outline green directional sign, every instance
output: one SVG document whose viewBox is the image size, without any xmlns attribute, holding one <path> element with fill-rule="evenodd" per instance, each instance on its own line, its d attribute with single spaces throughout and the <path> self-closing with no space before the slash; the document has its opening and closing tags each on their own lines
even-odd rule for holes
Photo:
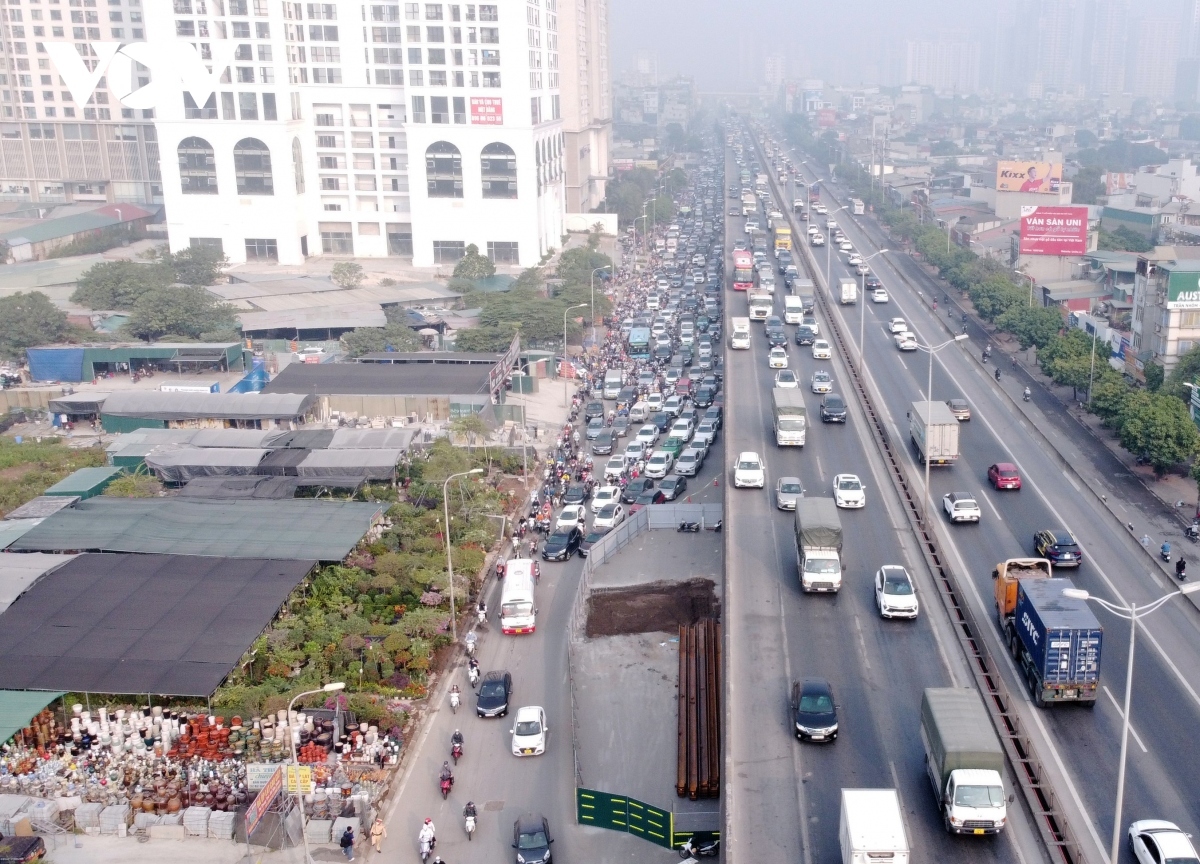
<svg viewBox="0 0 1200 864">
<path fill-rule="evenodd" d="M 581 788 L 576 788 L 577 820 L 581 824 L 629 833 L 666 848 L 673 848 L 673 813 L 630 797 Z"/>
</svg>

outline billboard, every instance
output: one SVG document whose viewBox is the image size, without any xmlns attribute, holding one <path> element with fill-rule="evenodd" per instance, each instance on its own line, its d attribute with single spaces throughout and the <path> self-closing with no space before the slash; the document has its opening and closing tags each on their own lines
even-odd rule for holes
<svg viewBox="0 0 1200 864">
<path fill-rule="evenodd" d="M 1012 191 L 1054 194 L 1059 192 L 1062 179 L 1062 163 L 1001 161 L 997 164 L 996 187 L 998 191 Z"/>
<path fill-rule="evenodd" d="M 470 97 L 471 125 L 503 125 L 502 97 Z"/>
<path fill-rule="evenodd" d="M 1192 310 L 1200 309 L 1200 272 L 1194 270 L 1186 271 L 1177 270 L 1169 272 L 1167 304 L 1167 309 Z"/>
<path fill-rule="evenodd" d="M 1070 256 L 1082 255 L 1087 252 L 1088 210 L 1087 206 L 1041 207 L 1022 207 L 1020 245 L 1019 250 L 1021 254 L 1033 255 Z"/>
</svg>

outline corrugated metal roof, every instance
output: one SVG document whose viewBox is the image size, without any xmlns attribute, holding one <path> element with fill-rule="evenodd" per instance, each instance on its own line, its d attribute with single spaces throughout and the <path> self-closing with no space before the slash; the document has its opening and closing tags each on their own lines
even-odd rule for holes
<svg viewBox="0 0 1200 864">
<path fill-rule="evenodd" d="M 277 311 L 243 311 L 236 314 L 242 330 L 246 332 L 279 329 L 310 329 L 354 327 L 384 327 L 387 323 L 386 315 L 380 305 L 321 306 L 314 308 L 288 309 Z"/>
<path fill-rule="evenodd" d="M 112 393 L 104 402 L 102 413 L 113 417 L 131 417 L 168 420 L 202 418 L 252 419 L 269 418 L 290 418 L 304 415 L 315 399 L 310 395 L 290 393 L 197 393 L 146 391 Z"/>
<path fill-rule="evenodd" d="M 54 259 L 21 263 L 0 267 L 0 289 L 28 289 L 61 285 L 69 285 L 77 282 L 81 275 L 92 266 L 105 260 L 103 255 L 97 254 L 65 259 Z"/>
<path fill-rule="evenodd" d="M 436 300 L 441 301 L 462 297 L 461 292 L 456 292 L 435 283 L 418 286 L 366 286 L 348 290 L 324 291 L 279 295 L 262 295 L 246 299 L 259 311 L 281 311 L 316 307 L 416 303 Z"/>
</svg>

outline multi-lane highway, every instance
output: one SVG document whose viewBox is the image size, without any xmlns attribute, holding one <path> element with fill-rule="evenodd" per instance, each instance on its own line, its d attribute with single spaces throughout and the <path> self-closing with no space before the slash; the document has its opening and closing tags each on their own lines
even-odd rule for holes
<svg viewBox="0 0 1200 864">
<path fill-rule="evenodd" d="M 962 459 L 954 468 L 933 470 L 930 489 L 935 503 L 948 491 L 970 492 L 982 502 L 984 517 L 980 525 L 955 527 L 944 547 L 979 621 L 993 622 L 990 573 L 997 560 L 1030 553 L 1036 529 L 1066 527 L 1075 533 L 1086 553 L 1085 565 L 1070 576 L 1081 587 L 1105 597 L 1141 603 L 1172 590 L 1169 578 L 1148 563 L 1137 543 L 1061 466 L 1005 393 L 1018 394 L 1021 388 L 1005 376 L 999 385 L 965 348 L 951 347 L 934 359 L 933 399 L 964 397 L 971 402 L 975 418 L 962 426 Z M 1166 818 L 1194 831 L 1200 820 L 1195 778 L 1200 775 L 1200 758 L 1188 744 L 1200 718 L 1200 645 L 1197 615 L 1189 603 L 1174 601 L 1139 629 L 1140 645 L 1135 661 L 1131 742 L 1123 823 L 1142 818 Z M 1102 672 L 1103 696 L 1094 711 L 1073 707 L 1039 710 L 1026 702 L 1020 710 L 1051 771 L 1089 860 L 1106 858 L 1113 815 L 1121 719 L 1118 702 L 1124 689 L 1128 625 L 1103 611 L 1096 611 L 1108 634 Z M 912 261 L 887 254 L 870 262 L 892 297 L 891 302 L 831 308 L 857 351 L 860 319 L 864 325 L 865 368 L 892 441 L 907 442 L 905 418 L 909 403 L 925 396 L 928 355 L 899 353 L 884 325 L 890 317 L 904 317 L 921 342 L 934 345 L 951 338 L 958 324 L 931 310 L 915 292 L 941 291 Z M 867 474 L 861 454 L 828 450 L 850 439 L 850 430 L 817 426 L 801 456 L 782 453 L 766 440 L 760 444 L 776 477 L 783 463 L 798 466 L 812 495 L 814 470 L 823 479 L 838 469 Z M 896 520 L 883 512 L 876 495 L 865 512 L 845 517 L 852 575 L 842 593 L 855 587 L 854 573 L 878 565 L 877 555 L 894 553 L 869 533 Z M 800 632 L 811 634 L 822 624 L 832 629 L 832 640 L 820 640 L 819 656 L 827 663 L 832 652 L 840 661 L 869 644 L 873 632 L 888 640 L 895 625 L 872 625 L 860 635 L 840 609 L 829 623 L 805 620 Z M 860 254 L 869 255 L 883 246 L 883 236 L 865 220 L 856 221 L 844 210 L 834 216 Z M 987 465 L 1002 459 L 1019 464 L 1026 487 L 1018 493 L 993 491 L 985 481 Z M 777 602 L 783 607 L 795 599 L 797 616 L 805 616 L 825 598 L 794 597 L 794 567 L 787 558 L 789 538 L 780 537 L 784 582 Z M 760 341 L 741 363 L 733 359 L 734 374 L 763 375 L 765 349 Z M 942 660 L 925 646 L 913 646 L 922 676 L 937 676 Z M 871 693 L 870 702 L 898 723 L 907 705 L 902 697 L 891 711 L 889 695 Z M 992 654 L 1001 662 L 1013 693 L 1025 695 L 991 630 Z M 802 658 L 785 627 L 780 663 Z M 850 274 L 843 256 L 833 253 L 832 278 Z M 920 677 L 893 685 L 901 692 L 920 688 Z M 899 738 L 885 725 L 878 730 L 885 745 Z M 746 562 L 730 559 L 730 568 L 761 567 L 767 562 Z M 831 213 L 847 202 L 824 193 Z M 741 425 L 748 442 L 766 433 Z M 763 677 L 765 686 L 786 676 L 782 670 Z M 824 271 L 825 249 L 816 250 L 817 270 Z M 917 806 L 927 816 L 931 806 L 927 793 Z M 875 682 L 862 668 L 852 681 Z M 808 780 L 799 801 L 811 796 L 814 780 Z M 935 603 L 925 602 L 925 611 L 940 616 Z M 904 742 L 917 753 L 920 744 L 910 737 Z M 877 472 L 872 486 L 882 488 L 884 478 Z M 781 608 L 784 621 L 793 616 L 790 609 Z M 810 634 L 798 650 L 813 645 Z M 855 566 L 864 552 L 870 560 Z M 903 448 L 915 464 L 914 450 Z"/>
</svg>

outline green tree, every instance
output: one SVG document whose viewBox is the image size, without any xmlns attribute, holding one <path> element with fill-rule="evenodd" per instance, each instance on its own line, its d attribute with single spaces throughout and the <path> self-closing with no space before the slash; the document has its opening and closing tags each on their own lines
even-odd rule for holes
<svg viewBox="0 0 1200 864">
<path fill-rule="evenodd" d="M 1164 368 L 1158 363 L 1152 362 L 1145 365 L 1143 370 L 1147 389 L 1153 393 L 1159 391 L 1164 382 Z"/>
<path fill-rule="evenodd" d="M 368 353 L 388 351 L 409 352 L 420 350 L 422 344 L 419 335 L 406 325 L 390 322 L 382 328 L 372 327 L 360 327 L 342 335 L 341 341 L 350 357 L 358 357 Z"/>
<path fill-rule="evenodd" d="M 1076 145 L 1082 148 L 1093 148 L 1099 143 L 1099 139 L 1096 134 L 1086 129 L 1076 129 L 1074 134 L 1074 138 Z"/>
<path fill-rule="evenodd" d="M 612 259 L 605 254 L 586 247 L 576 247 L 565 251 L 560 255 L 557 271 L 558 277 L 563 280 L 564 285 L 584 285 L 590 288 L 592 271 L 597 268 L 605 267 L 612 268 Z M 602 278 L 603 273 L 597 273 L 597 279 Z"/>
<path fill-rule="evenodd" d="M 169 287 L 151 289 L 143 294 L 135 303 L 125 329 L 132 335 L 145 340 L 155 340 L 167 334 L 173 334 L 198 339 L 205 333 L 230 331 L 236 327 L 233 307 L 219 301 L 202 287 Z"/>
<path fill-rule="evenodd" d="M 1048 345 L 1059 333 L 1063 325 L 1062 317 L 1057 309 L 1044 307 L 1012 306 L 996 319 L 997 326 L 1011 333 L 1017 337 L 1023 349 L 1035 346 L 1040 349 Z"/>
<path fill-rule="evenodd" d="M 219 249 L 209 246 L 190 246 L 173 254 L 167 253 L 162 260 L 173 268 L 175 276 L 175 282 L 192 287 L 205 287 L 215 283 L 223 270 L 229 263 L 227 258 Z"/>
<path fill-rule="evenodd" d="M 79 277 L 76 289 L 71 296 L 71 301 L 95 310 L 131 310 L 141 296 L 149 290 L 166 288 L 175 281 L 174 269 L 160 261 L 145 264 L 127 260 L 96 263 Z"/>
<path fill-rule="evenodd" d="M 479 253 L 478 247 L 474 244 L 470 244 L 466 248 L 464 256 L 456 265 L 453 272 L 453 276 L 466 279 L 477 279 L 486 278 L 494 275 L 496 271 L 494 263 L 489 259 Z"/>
<path fill-rule="evenodd" d="M 1081 168 L 1072 179 L 1072 202 L 1076 204 L 1096 204 L 1098 197 L 1107 193 L 1102 176 L 1104 172 L 1098 167 Z"/>
<path fill-rule="evenodd" d="M 458 331 L 455 342 L 455 346 L 457 350 L 466 352 L 501 353 L 511 344 L 513 336 L 518 329 L 515 323 L 507 322 L 501 326 L 483 326 Z"/>
<path fill-rule="evenodd" d="M 343 289 L 354 289 L 361 285 L 365 277 L 365 273 L 361 265 L 355 262 L 338 262 L 332 266 L 330 277 L 333 282 Z"/>
<path fill-rule="evenodd" d="M 27 293 L 20 292 L 0 298 L 0 355 L 9 358 L 19 358 L 25 349 L 59 341 L 68 333 L 66 314 L 55 306 L 45 294 L 36 291 Z"/>
<path fill-rule="evenodd" d="M 541 289 L 543 282 L 542 272 L 538 267 L 524 269 L 510 287 L 510 289 L 525 289 L 537 291 Z"/>
<path fill-rule="evenodd" d="M 1151 252 L 1154 245 L 1149 239 L 1125 226 L 1120 226 L 1115 230 L 1111 232 L 1101 229 L 1098 238 L 1098 249 L 1110 251 L 1125 251 L 1139 253 Z"/>
<path fill-rule="evenodd" d="M 1103 367 L 1097 366 L 1095 379 L 1093 383 L 1090 402 L 1090 410 L 1102 418 L 1106 426 L 1116 426 L 1131 389 L 1122 376 L 1105 363 Z"/>
<path fill-rule="evenodd" d="M 1164 394 L 1136 391 L 1130 395 L 1122 412 L 1119 432 L 1122 445 L 1132 453 L 1147 457 L 1159 477 L 1176 464 L 1192 457 L 1200 447 L 1200 433 L 1181 400 Z"/>
<path fill-rule="evenodd" d="M 1200 379 L 1200 345 L 1193 348 L 1178 358 L 1178 362 L 1166 379 L 1161 391 L 1186 401 L 1190 401 L 1190 389 L 1183 385 L 1195 383 Z"/>
<path fill-rule="evenodd" d="M 980 315 L 987 320 L 995 320 L 1005 314 L 1010 308 L 1026 306 L 1028 299 L 1026 294 L 1005 277 L 992 277 L 970 287 L 969 295 Z"/>
</svg>

